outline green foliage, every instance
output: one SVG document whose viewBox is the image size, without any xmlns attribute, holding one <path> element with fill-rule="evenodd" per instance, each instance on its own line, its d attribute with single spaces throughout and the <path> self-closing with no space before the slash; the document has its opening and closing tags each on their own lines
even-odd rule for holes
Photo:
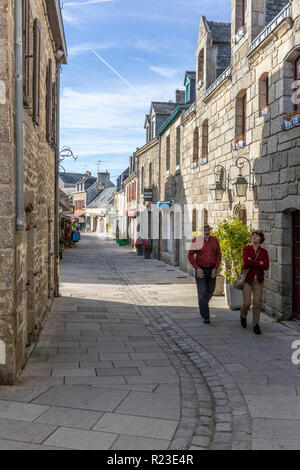
<svg viewBox="0 0 300 470">
<path fill-rule="evenodd" d="M 220 223 L 217 228 L 212 234 L 217 237 L 220 243 L 223 261 L 225 267 L 224 274 L 227 284 L 232 285 L 234 281 L 241 271 L 243 264 L 243 255 L 242 257 L 243 248 L 251 243 L 251 232 L 247 226 L 240 220 L 238 218 L 230 217 L 230 218 Z"/>
</svg>

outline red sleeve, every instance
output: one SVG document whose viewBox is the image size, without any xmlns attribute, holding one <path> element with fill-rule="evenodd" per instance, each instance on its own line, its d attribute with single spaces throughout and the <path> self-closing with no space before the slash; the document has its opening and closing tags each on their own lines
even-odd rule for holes
<svg viewBox="0 0 300 470">
<path fill-rule="evenodd" d="M 221 251 L 220 246 L 218 239 L 216 239 L 217 244 L 217 248 L 216 252 L 217 256 L 215 268 L 218 269 L 221 263 L 222 259 Z"/>
<path fill-rule="evenodd" d="M 188 253 L 188 259 L 190 263 L 194 268 L 196 270 L 200 269 L 199 268 L 199 267 L 195 260 L 195 255 L 197 254 L 197 250 L 192 250 L 191 248 Z M 195 242 L 196 238 L 194 238 L 192 242 L 193 243 Z"/>
<path fill-rule="evenodd" d="M 267 250 L 266 251 L 265 249 L 264 254 L 262 261 L 264 262 L 263 266 L 262 264 L 260 264 L 260 268 L 263 270 L 268 270 L 269 268 L 269 258 Z"/>
</svg>

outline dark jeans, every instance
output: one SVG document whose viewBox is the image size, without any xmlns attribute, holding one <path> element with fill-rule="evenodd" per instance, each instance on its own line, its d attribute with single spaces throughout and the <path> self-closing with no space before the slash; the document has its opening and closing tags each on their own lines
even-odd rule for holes
<svg viewBox="0 0 300 470">
<path fill-rule="evenodd" d="M 201 268 L 204 273 L 204 277 L 200 278 L 196 276 L 196 281 L 198 293 L 198 299 L 200 312 L 201 316 L 205 319 L 209 319 L 210 312 L 209 309 L 209 302 L 213 295 L 216 285 L 216 278 L 212 279 L 211 276 L 213 267 L 209 268 Z"/>
</svg>

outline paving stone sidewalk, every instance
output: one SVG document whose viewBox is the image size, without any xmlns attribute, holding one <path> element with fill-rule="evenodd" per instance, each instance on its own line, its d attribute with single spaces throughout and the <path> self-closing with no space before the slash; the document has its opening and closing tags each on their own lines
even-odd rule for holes
<svg viewBox="0 0 300 470">
<path fill-rule="evenodd" d="M 215 297 L 212 302 L 212 323 L 206 326 L 200 321 L 194 279 L 183 272 L 155 259 L 145 260 L 126 247 L 121 248 L 113 241 L 101 239 L 94 234 L 85 234 L 77 247 L 66 251 L 61 266 L 61 298 L 56 299 L 39 339 L 17 384 L 12 387 L 0 387 L 0 449 L 110 449 L 114 450 L 249 449 L 300 449 L 300 367 L 292 364 L 292 342 L 300 338 L 300 326 L 294 322 L 279 323 L 262 314 L 262 337 L 254 335 L 251 328 L 244 330 L 239 326 L 239 312 L 229 312 L 222 297 Z"/>
</svg>

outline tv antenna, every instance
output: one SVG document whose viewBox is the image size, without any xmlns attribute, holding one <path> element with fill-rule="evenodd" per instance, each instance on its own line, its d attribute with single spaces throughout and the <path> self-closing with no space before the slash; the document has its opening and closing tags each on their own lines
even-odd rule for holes
<svg viewBox="0 0 300 470">
<path fill-rule="evenodd" d="M 98 173 L 100 173 L 100 164 L 102 163 L 106 163 L 103 161 L 98 160 Z"/>
</svg>

